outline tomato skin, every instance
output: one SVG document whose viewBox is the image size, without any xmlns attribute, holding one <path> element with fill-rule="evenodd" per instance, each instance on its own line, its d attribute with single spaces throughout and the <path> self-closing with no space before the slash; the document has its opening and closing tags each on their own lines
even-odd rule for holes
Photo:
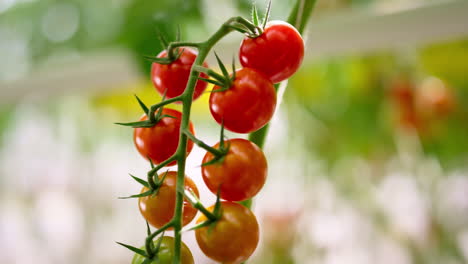
<svg viewBox="0 0 468 264">
<path fill-rule="evenodd" d="M 273 84 L 262 73 L 250 68 L 243 68 L 236 71 L 236 77 L 231 87 L 224 91 L 215 92 L 222 88 L 216 85 L 210 95 L 209 104 L 211 113 L 215 120 L 220 124 L 224 121 L 224 127 L 228 130 L 238 133 L 249 133 L 258 130 L 269 122 L 273 115 L 276 105 L 276 93 Z"/>
<path fill-rule="evenodd" d="M 291 25 L 286 22 L 280 21 L 270 21 L 267 24 L 263 33 L 258 38 L 253 38 L 245 37 L 240 46 L 239 58 L 243 67 L 248 67 L 256 69 L 267 75 L 273 83 L 277 83 L 287 79 L 297 71 L 301 64 L 304 56 L 304 42 L 299 32 Z"/>
<path fill-rule="evenodd" d="M 179 58 L 173 62 L 167 65 L 163 64 L 153 63 L 151 71 L 151 77 L 154 87 L 162 96 L 166 90 L 166 98 L 169 99 L 181 95 L 185 90 L 189 77 L 192 66 L 197 56 L 197 52 L 191 48 L 183 47 L 183 51 Z M 207 86 L 206 82 L 198 80 L 194 92 L 193 99 L 196 99 L 203 93 Z M 166 50 L 164 50 L 156 57 L 161 58 L 167 58 L 168 55 Z M 207 74 L 201 74 L 202 77 L 207 78 Z M 205 62 L 203 67 L 209 67 Z"/>
<path fill-rule="evenodd" d="M 174 253 L 174 237 L 164 236 L 162 239 L 160 247 L 157 256 L 159 260 L 153 260 L 148 264 L 172 264 L 172 260 Z M 181 242 L 181 264 L 194 264 L 194 259 L 192 254 L 190 250 L 185 243 Z M 138 254 L 135 254 L 132 260 L 132 264 L 142 264 L 146 258 Z M 153 241 L 153 244 L 156 246 L 159 240 Z M 141 249 L 145 249 L 144 245 Z"/>
<path fill-rule="evenodd" d="M 164 108 L 162 114 L 164 114 L 172 116 L 176 118 L 164 117 L 154 126 L 149 128 L 134 128 L 134 142 L 137 149 L 144 158 L 150 158 L 154 163 L 159 164 L 172 156 L 176 152 L 179 142 L 179 136 L 182 114 L 181 112 L 172 109 Z M 189 140 L 187 146 L 187 154 L 189 154 L 193 147 L 193 142 Z M 190 121 L 189 129 L 193 135 L 194 133 L 193 124 Z M 147 120 L 147 116 L 145 114 L 140 120 Z M 177 161 L 173 161 L 167 166 L 175 165 Z"/>
<path fill-rule="evenodd" d="M 229 146 L 229 151 L 222 161 L 214 164 L 202 166 L 202 176 L 205 183 L 212 193 L 215 194 L 220 190 L 220 197 L 225 200 L 232 201 L 241 201 L 252 198 L 260 191 L 266 181 L 267 173 L 267 161 L 261 149 L 253 143 L 244 139 L 238 138 L 225 141 L 225 146 Z M 214 155 L 208 151 L 204 156 L 202 164 L 213 160 Z M 219 149 L 219 143 L 213 147 Z"/>
<path fill-rule="evenodd" d="M 161 227 L 168 223 L 173 218 L 176 201 L 176 189 L 177 171 L 168 171 L 162 186 L 160 187 L 156 196 L 151 196 L 140 197 L 138 204 L 141 213 L 148 223 L 157 228 Z M 188 201 L 184 200 L 183 205 L 183 227 L 193 220 L 197 213 L 197 211 Z M 197 187 L 193 181 L 187 176 L 185 178 L 185 189 L 194 192 L 198 198 L 199 196 L 199 192 Z M 142 187 L 141 193 L 148 191 L 148 187 Z M 166 172 L 157 175 L 161 179 Z"/>
<path fill-rule="evenodd" d="M 248 208 L 236 203 L 225 201 L 221 202 L 222 214 L 220 219 L 211 226 L 200 228 L 195 230 L 196 239 L 199 246 L 206 256 L 218 262 L 225 263 L 240 263 L 248 259 L 256 249 L 259 239 L 259 227 L 255 216 Z M 203 214 L 197 221 L 199 224 L 207 219 Z M 213 212 L 214 205 L 207 209 Z"/>
</svg>

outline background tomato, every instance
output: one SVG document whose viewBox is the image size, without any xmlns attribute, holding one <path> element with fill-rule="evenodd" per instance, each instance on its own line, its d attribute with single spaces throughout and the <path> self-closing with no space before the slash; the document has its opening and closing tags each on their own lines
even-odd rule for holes
<svg viewBox="0 0 468 264">
<path fill-rule="evenodd" d="M 153 226 L 157 228 L 160 228 L 171 220 L 174 214 L 176 195 L 176 186 L 177 172 L 173 171 L 168 171 L 163 183 L 156 196 L 149 195 L 151 196 L 140 197 L 138 205 L 141 213 L 146 220 Z M 184 226 L 191 222 L 198 212 L 189 202 L 184 200 L 183 209 L 183 224 Z M 198 198 L 199 192 L 197 187 L 193 181 L 187 176 L 185 178 L 185 189 L 194 192 Z M 144 187 L 142 188 L 141 193 L 148 191 L 148 188 Z M 166 171 L 158 176 L 160 178 L 166 174 Z"/>
<path fill-rule="evenodd" d="M 263 33 L 258 38 L 252 38 L 246 37 L 242 42 L 240 47 L 239 58 L 242 66 L 256 69 L 267 75 L 273 83 L 277 83 L 287 79 L 297 71 L 302 62 L 304 54 L 304 43 L 302 38 L 298 31 L 291 25 L 286 22 L 280 21 L 270 21 L 267 24 Z"/>
<path fill-rule="evenodd" d="M 197 52 L 191 48 L 183 47 L 183 51 L 179 58 L 173 62 L 167 65 L 155 63 L 152 64 L 151 77 L 153 83 L 157 91 L 162 95 L 166 92 L 166 98 L 172 98 L 181 95 L 185 90 L 189 77 L 191 68 L 197 56 Z M 198 80 L 195 89 L 193 97 L 195 99 L 199 97 L 207 87 L 207 83 L 202 81 Z M 164 50 L 156 57 L 161 58 L 167 58 L 167 51 Z M 204 62 L 204 68 L 209 66 Z M 205 74 L 201 76 L 207 78 Z"/>
<path fill-rule="evenodd" d="M 203 179 L 208 188 L 216 195 L 220 188 L 220 198 L 231 201 L 241 201 L 251 198 L 257 194 L 263 186 L 266 180 L 267 174 L 267 161 L 261 149 L 253 143 L 247 140 L 238 138 L 225 141 L 225 145 L 229 147 L 229 151 L 221 162 L 201 167 Z M 214 156 L 211 152 L 207 152 L 203 159 L 203 164 L 213 160 Z M 219 143 L 214 146 L 214 148 L 219 148 Z"/>
<path fill-rule="evenodd" d="M 215 120 L 220 124 L 224 121 L 224 127 L 228 130 L 238 133 L 249 133 L 258 130 L 270 121 L 274 113 L 276 102 L 276 93 L 273 84 L 262 73 L 250 68 L 243 68 L 236 71 L 236 77 L 230 88 L 224 91 L 215 91 L 223 88 L 215 86 L 209 100 L 210 110 Z"/>
<path fill-rule="evenodd" d="M 172 264 L 172 260 L 174 253 L 174 238 L 172 237 L 165 236 L 160 239 L 162 239 L 159 250 L 157 256 L 157 260 L 150 261 L 150 264 Z M 194 259 L 190 250 L 185 243 L 182 242 L 181 253 L 181 264 L 194 264 Z M 135 254 L 132 261 L 132 264 L 142 264 L 146 258 L 138 254 Z M 152 243 L 156 246 L 159 241 L 158 239 Z M 145 247 L 141 247 L 141 249 L 145 249 Z"/>
<path fill-rule="evenodd" d="M 161 163 L 173 155 L 177 149 L 179 141 L 179 136 L 182 113 L 176 110 L 165 108 L 163 110 L 163 115 L 169 115 L 176 118 L 166 117 L 162 118 L 156 125 L 150 128 L 134 128 L 134 142 L 137 149 L 142 156 L 146 158 L 150 158 L 154 163 Z M 188 140 L 187 153 L 190 153 L 193 147 L 193 142 Z M 194 132 L 193 124 L 190 122 L 189 129 L 193 135 Z M 139 120 L 147 120 L 147 116 L 145 115 Z M 176 161 L 169 163 L 170 166 L 176 164 Z"/>
<path fill-rule="evenodd" d="M 256 249 L 259 239 L 259 227 L 255 215 L 247 208 L 239 204 L 231 202 L 221 202 L 222 212 L 221 218 L 211 226 L 200 228 L 195 231 L 197 242 L 200 248 L 206 256 L 216 261 L 223 263 L 240 263 L 248 259 Z M 197 221 L 197 223 L 204 222 L 206 218 L 203 214 Z M 207 209 L 213 212 L 214 206 Z"/>
</svg>

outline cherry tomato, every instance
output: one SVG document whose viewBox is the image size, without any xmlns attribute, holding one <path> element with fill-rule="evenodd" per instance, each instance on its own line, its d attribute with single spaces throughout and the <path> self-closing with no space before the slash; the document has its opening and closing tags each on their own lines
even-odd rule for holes
<svg viewBox="0 0 468 264">
<path fill-rule="evenodd" d="M 156 196 L 152 196 L 152 195 L 139 198 L 139 208 L 141 213 L 148 223 L 157 228 L 161 227 L 167 223 L 173 218 L 176 201 L 176 186 L 177 172 L 172 171 L 161 173 L 158 177 L 161 179 L 166 173 L 166 176 L 161 187 L 160 187 Z M 184 200 L 183 205 L 183 224 L 184 226 L 191 222 L 198 212 L 188 201 Z M 185 189 L 194 192 L 199 197 L 199 193 L 197 187 L 193 181 L 189 177 L 185 176 Z M 142 188 L 141 193 L 148 191 L 148 188 L 144 187 Z"/>
<path fill-rule="evenodd" d="M 255 215 L 247 208 L 239 204 L 231 202 L 221 202 L 222 213 L 221 218 L 211 225 L 203 228 L 196 229 L 195 234 L 198 245 L 205 255 L 214 260 L 223 263 L 240 263 L 248 259 L 256 249 L 259 239 L 259 227 Z M 207 219 L 203 214 L 197 221 L 199 224 Z M 214 205 L 207 209 L 213 212 Z"/>
<path fill-rule="evenodd" d="M 174 253 L 174 238 L 172 237 L 165 236 L 161 238 L 162 239 L 159 250 L 157 255 L 157 259 L 153 259 L 149 264 L 172 264 L 172 260 Z M 192 254 L 190 250 L 185 243 L 182 242 L 181 247 L 181 264 L 194 264 L 194 259 Z M 138 254 L 135 254 L 132 261 L 132 264 L 141 264 L 145 261 L 145 257 Z M 159 239 L 153 242 L 155 248 L 159 241 Z M 141 249 L 145 250 L 144 245 Z"/>
<path fill-rule="evenodd" d="M 274 113 L 276 102 L 276 93 L 273 84 L 262 73 L 250 68 L 243 68 L 236 71 L 236 77 L 231 86 L 227 90 L 221 91 L 216 91 L 224 88 L 217 86 L 214 87 L 209 100 L 210 110 L 215 120 L 220 124 L 224 121 L 224 127 L 228 130 L 238 133 L 249 133 L 258 130 L 270 121 Z"/>
<path fill-rule="evenodd" d="M 266 180 L 267 174 L 267 161 L 261 149 L 253 143 L 247 140 L 238 138 L 225 141 L 225 146 L 229 146 L 229 151 L 220 162 L 209 165 L 202 166 L 202 177 L 209 190 L 215 194 L 220 190 L 220 198 L 230 201 L 241 201 L 251 198 L 257 194 L 263 186 Z M 208 151 L 203 158 L 203 164 L 213 160 L 214 155 Z M 219 148 L 219 143 L 214 146 L 214 148 Z"/>
<path fill-rule="evenodd" d="M 197 56 L 197 52 L 190 48 L 184 46 L 182 53 L 178 59 L 167 65 L 155 63 L 152 64 L 151 75 L 152 81 L 157 91 L 162 95 L 166 92 L 166 98 L 172 98 L 181 95 L 185 90 L 189 77 L 192 66 Z M 207 87 L 207 83 L 202 81 L 197 81 L 193 97 L 194 100 L 199 97 Z M 167 51 L 164 50 L 156 57 L 161 58 L 167 58 Z M 203 78 L 207 78 L 206 74 L 202 74 Z M 203 67 L 209 67 L 205 62 Z"/>
<path fill-rule="evenodd" d="M 154 163 L 160 163 L 171 157 L 176 152 L 179 142 L 179 136 L 182 113 L 176 110 L 164 108 L 162 114 L 171 116 L 173 117 L 164 117 L 154 126 L 150 128 L 134 128 L 134 142 L 137 149 L 142 156 L 146 158 L 150 158 Z M 187 154 L 191 152 L 193 145 L 193 141 L 188 141 L 187 150 Z M 190 122 L 189 129 L 193 135 L 194 133 L 193 124 Z M 140 120 L 147 120 L 147 116 L 145 114 Z M 174 161 L 167 165 L 172 165 L 176 164 L 176 161 Z"/>
<path fill-rule="evenodd" d="M 287 79 L 297 71 L 302 62 L 304 54 L 304 42 L 299 32 L 291 25 L 286 22 L 280 21 L 270 21 L 267 24 L 263 33 L 258 38 L 252 38 L 246 37 L 241 43 L 239 55 L 240 61 L 243 67 L 248 67 L 256 69 L 266 74 L 273 83 L 277 83 Z"/>
</svg>

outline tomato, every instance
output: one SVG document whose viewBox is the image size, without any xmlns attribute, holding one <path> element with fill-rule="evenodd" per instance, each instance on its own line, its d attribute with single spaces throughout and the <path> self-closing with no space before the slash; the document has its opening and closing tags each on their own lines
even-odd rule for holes
<svg viewBox="0 0 468 264">
<path fill-rule="evenodd" d="M 231 202 L 221 202 L 222 213 L 221 218 L 211 225 L 206 227 L 200 228 L 195 230 L 196 239 L 199 246 L 206 256 L 216 261 L 223 263 L 240 263 L 248 259 L 256 249 L 259 239 L 259 227 L 255 215 L 247 208 L 239 204 Z M 208 219 L 203 215 L 197 221 L 198 224 Z M 213 212 L 214 205 L 207 209 Z"/>
<path fill-rule="evenodd" d="M 172 264 L 172 260 L 174 253 L 174 237 L 164 236 L 162 239 L 159 250 L 157 256 L 157 260 L 153 259 L 149 264 Z M 185 243 L 181 242 L 181 264 L 194 264 L 194 259 L 192 254 L 190 250 Z M 138 254 L 135 254 L 132 261 L 132 264 L 142 264 L 146 258 Z M 153 242 L 155 248 L 159 241 L 159 239 Z M 141 249 L 145 250 L 144 245 Z"/>
<path fill-rule="evenodd" d="M 172 171 L 161 173 L 158 177 L 161 179 L 166 173 L 166 176 L 161 187 L 160 187 L 156 196 L 149 195 L 151 196 L 140 197 L 138 205 L 141 213 L 148 223 L 157 228 L 161 227 L 167 223 L 173 218 L 176 201 L 176 186 L 177 172 Z M 198 212 L 188 201 L 184 200 L 183 205 L 183 224 L 184 226 L 191 222 Z M 197 187 L 193 181 L 187 176 L 185 178 L 185 189 L 194 192 L 199 197 L 199 192 Z M 142 188 L 141 193 L 148 191 L 148 188 L 144 187 Z"/>
<path fill-rule="evenodd" d="M 257 145 L 247 140 L 238 138 L 225 141 L 225 146 L 229 146 L 229 151 L 220 162 L 209 165 L 202 166 L 202 177 L 209 190 L 215 194 L 220 190 L 220 198 L 230 201 L 242 201 L 251 198 L 257 194 L 263 186 L 266 180 L 267 174 L 267 161 L 261 149 Z M 204 157 L 202 163 L 206 163 L 216 158 L 212 153 L 207 152 Z M 219 143 L 214 146 L 214 148 L 219 148 Z"/>
<path fill-rule="evenodd" d="M 223 91 L 216 91 L 224 88 L 217 86 L 214 87 L 209 100 L 210 111 L 215 120 L 220 124 L 224 121 L 224 127 L 228 130 L 238 133 L 249 133 L 258 130 L 270 121 L 274 113 L 276 102 L 276 93 L 273 84 L 269 81 L 265 75 L 251 68 L 243 68 L 236 71 L 236 77 L 231 87 Z"/>
<path fill-rule="evenodd" d="M 456 106 L 456 102 L 455 97 L 451 89 L 442 80 L 435 77 L 429 77 L 420 85 L 416 91 L 416 104 L 420 112 L 430 119 L 437 119 L 441 117 L 446 117 L 455 110 Z"/>
<path fill-rule="evenodd" d="M 192 66 L 197 56 L 197 52 L 191 48 L 183 47 L 183 51 L 179 58 L 171 63 L 166 65 L 164 64 L 153 63 L 151 71 L 151 79 L 157 91 L 162 95 L 166 92 L 166 98 L 172 98 L 181 95 L 185 90 L 189 77 Z M 193 97 L 194 100 L 199 97 L 207 87 L 207 83 L 202 81 L 197 81 Z M 164 50 L 156 57 L 161 58 L 167 58 L 167 51 Z M 207 78 L 208 75 L 202 74 L 201 77 Z M 205 62 L 203 67 L 209 67 Z"/>
<path fill-rule="evenodd" d="M 299 32 L 291 25 L 286 22 L 280 21 L 270 21 L 267 24 L 263 33 L 258 38 L 252 38 L 246 37 L 242 42 L 240 47 L 239 58 L 243 67 L 248 67 L 256 69 L 266 74 L 273 83 L 277 83 L 287 79 L 297 71 L 302 62 L 304 55 L 304 42 Z"/>
<path fill-rule="evenodd" d="M 182 113 L 176 110 L 164 108 L 162 114 L 173 116 L 171 117 L 163 117 L 155 126 L 148 128 L 134 128 L 134 142 L 137 149 L 142 156 L 146 158 L 150 158 L 154 163 L 160 163 L 171 157 L 176 152 L 179 142 L 179 136 Z M 187 154 L 191 152 L 193 145 L 193 141 L 188 141 L 187 148 Z M 193 124 L 190 122 L 189 129 L 193 135 L 194 133 Z M 145 114 L 140 120 L 147 120 L 147 116 Z M 173 161 L 168 165 L 174 165 L 177 161 Z"/>
</svg>

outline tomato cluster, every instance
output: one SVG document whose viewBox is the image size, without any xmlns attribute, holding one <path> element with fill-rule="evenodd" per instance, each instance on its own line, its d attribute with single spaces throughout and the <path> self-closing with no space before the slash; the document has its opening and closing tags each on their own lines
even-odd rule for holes
<svg viewBox="0 0 468 264">
<path fill-rule="evenodd" d="M 205 209 L 198 200 L 198 188 L 190 178 L 185 176 L 183 185 L 185 190 L 186 199 L 183 204 L 181 224 L 185 226 L 193 220 L 199 208 L 203 213 L 196 222 L 200 224 L 195 230 L 196 240 L 201 250 L 211 259 L 224 263 L 241 263 L 248 259 L 256 249 L 259 239 L 259 228 L 255 215 L 246 207 L 236 202 L 252 199 L 262 189 L 267 177 L 267 161 L 261 149 L 251 141 L 242 138 L 228 139 L 221 133 L 220 142 L 211 147 L 195 138 L 193 125 L 190 121 L 187 129 L 182 130 L 183 113 L 172 109 L 165 108 L 163 103 L 154 110 L 150 110 L 137 98 L 146 114 L 137 122 L 131 123 L 134 127 L 134 143 L 139 153 L 151 162 L 152 171 L 148 173 L 148 182 L 136 179 L 144 185 L 139 195 L 132 196 L 139 198 L 139 209 L 145 220 L 154 227 L 165 230 L 173 227 L 177 195 L 183 191 L 177 187 L 178 171 L 172 171 L 156 174 L 158 169 L 173 165 L 190 154 L 194 142 L 208 150 L 202 161 L 201 172 L 205 184 L 212 193 L 218 196 L 217 204 Z M 229 75 L 225 67 L 219 62 L 224 75 L 215 74 L 203 64 L 205 71 L 199 70 L 194 65 L 198 53 L 190 47 L 180 47 L 161 52 L 152 65 L 151 78 L 156 90 L 165 98 L 177 102 L 197 99 L 206 88 L 208 82 L 214 83 L 209 100 L 209 108 L 213 117 L 223 128 L 236 133 L 252 133 L 264 127 L 271 119 L 275 111 L 277 99 L 274 84 L 289 78 L 300 66 L 304 52 L 304 44 L 300 35 L 294 27 L 284 22 L 270 22 L 255 36 L 249 35 L 242 41 L 239 52 L 242 68 L 235 70 Z M 174 246 L 172 237 L 160 237 L 156 246 L 147 243 L 143 250 L 148 250 L 147 255 L 137 250 L 132 264 L 140 264 L 150 257 L 152 263 L 170 263 Z M 191 86 L 192 97 L 185 92 L 193 70 L 199 71 L 199 80 Z M 182 244 L 182 263 L 193 263 L 193 258 L 188 248 Z M 180 139 L 185 139 L 184 134 L 189 138 L 185 149 L 180 149 Z M 153 252 L 152 248 L 157 248 L 157 252 Z"/>
</svg>

